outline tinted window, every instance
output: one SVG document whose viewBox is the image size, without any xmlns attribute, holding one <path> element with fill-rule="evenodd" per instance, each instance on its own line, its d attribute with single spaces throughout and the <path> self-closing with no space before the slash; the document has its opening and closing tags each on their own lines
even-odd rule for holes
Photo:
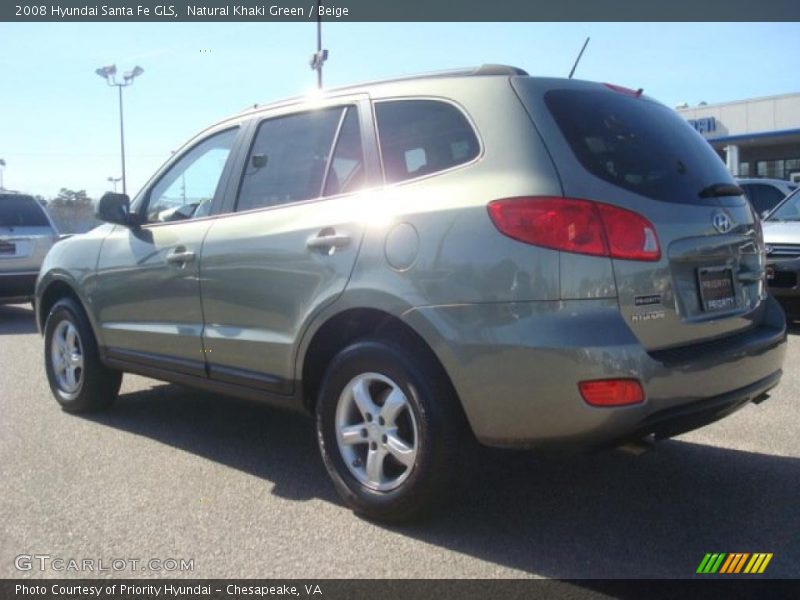
<svg viewBox="0 0 800 600">
<path fill-rule="evenodd" d="M 339 136 L 326 179 L 324 192 L 326 196 L 352 192 L 360 188 L 365 180 L 361 136 L 356 109 L 351 107 L 347 109 L 347 113 L 340 130 Z"/>
<path fill-rule="evenodd" d="M 222 173 L 237 133 L 237 129 L 231 129 L 213 136 L 196 145 L 179 159 L 158 182 L 151 190 L 147 214 L 147 222 L 165 222 L 189 219 L 208 215 L 219 184 Z"/>
<path fill-rule="evenodd" d="M 767 211 L 772 210 L 785 196 L 783 192 L 773 186 L 765 184 L 746 184 L 741 186 L 745 191 L 748 198 L 758 214 L 760 215 Z"/>
<path fill-rule="evenodd" d="M 342 114 L 342 108 L 333 108 L 271 119 L 263 122 L 259 127 L 242 178 L 237 207 L 239 211 L 317 198 L 321 195 L 323 180 L 333 142 Z"/>
<path fill-rule="evenodd" d="M 50 224 L 42 208 L 35 199 L 29 196 L 19 195 L 0 195 L 0 226 L 7 227 L 49 227 Z"/>
<path fill-rule="evenodd" d="M 380 101 L 375 107 L 383 163 L 386 181 L 390 183 L 400 181 L 443 170 L 471 161 L 478 155 L 480 147 L 475 133 L 462 112 L 451 104 L 429 100 Z"/>
<path fill-rule="evenodd" d="M 710 185 L 722 183 L 734 184 L 733 179 L 710 145 L 682 118 L 673 110 L 652 101 L 618 92 L 579 90 L 551 90 L 545 94 L 545 101 L 558 126 L 581 165 L 592 174 L 617 186 L 654 199 L 673 202 L 701 202 L 699 192 Z"/>
</svg>

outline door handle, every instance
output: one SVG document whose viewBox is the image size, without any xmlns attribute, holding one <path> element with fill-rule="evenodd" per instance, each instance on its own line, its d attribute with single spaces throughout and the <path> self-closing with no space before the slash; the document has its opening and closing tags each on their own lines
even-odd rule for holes
<svg viewBox="0 0 800 600">
<path fill-rule="evenodd" d="M 191 262 L 195 259 L 195 253 L 190 251 L 174 251 L 166 256 L 167 263 L 174 264 L 185 264 Z"/>
<path fill-rule="evenodd" d="M 308 239 L 306 244 L 309 249 L 317 249 L 328 250 L 331 254 L 334 249 L 346 247 L 350 243 L 351 239 L 349 235 L 332 233 L 322 233 Z"/>
</svg>

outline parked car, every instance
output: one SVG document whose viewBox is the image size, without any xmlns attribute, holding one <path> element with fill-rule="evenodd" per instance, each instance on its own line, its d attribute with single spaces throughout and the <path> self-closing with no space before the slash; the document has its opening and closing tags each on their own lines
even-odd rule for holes
<svg viewBox="0 0 800 600">
<path fill-rule="evenodd" d="M 34 297 L 36 279 L 43 260 L 49 249 L 58 239 L 57 231 L 42 205 L 29 195 L 14 193 L 0 192 L 0 304 L 28 302 Z"/>
<path fill-rule="evenodd" d="M 780 302 L 790 320 L 800 320 L 800 287 L 798 287 L 798 275 L 800 271 L 800 191 L 796 190 L 783 201 L 763 222 L 763 227 L 767 258 L 767 281 L 769 290 Z"/>
<path fill-rule="evenodd" d="M 97 212 L 108 224 L 57 245 L 48 256 L 37 285 L 38 319 L 44 335 L 47 376 L 56 399 L 70 413 L 105 408 L 116 398 L 123 371 L 314 413 L 321 455 L 339 493 L 353 509 L 374 519 L 403 520 L 425 511 L 450 489 L 465 440 L 501 447 L 608 447 L 649 436 L 668 437 L 704 425 L 765 397 L 780 379 L 786 339 L 785 318 L 778 304 L 765 294 L 763 245 L 754 213 L 709 145 L 677 113 L 637 91 L 609 84 L 531 77 L 517 67 L 486 67 L 350 87 L 252 109 L 206 129 L 175 154 L 130 203 L 126 195 L 106 194 Z"/>
<path fill-rule="evenodd" d="M 759 216 L 764 217 L 778 205 L 788 194 L 797 189 L 798 185 L 792 182 L 780 179 L 756 178 L 738 178 L 737 183 L 743 190 Z"/>
</svg>

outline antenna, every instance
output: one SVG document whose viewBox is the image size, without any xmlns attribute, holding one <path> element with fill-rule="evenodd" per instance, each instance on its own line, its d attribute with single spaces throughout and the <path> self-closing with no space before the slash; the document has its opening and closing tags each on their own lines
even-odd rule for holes
<svg viewBox="0 0 800 600">
<path fill-rule="evenodd" d="M 569 74 L 568 78 L 571 79 L 586 48 L 590 40 L 590 37 L 587 37 L 581 49 L 571 70 Z"/>
</svg>

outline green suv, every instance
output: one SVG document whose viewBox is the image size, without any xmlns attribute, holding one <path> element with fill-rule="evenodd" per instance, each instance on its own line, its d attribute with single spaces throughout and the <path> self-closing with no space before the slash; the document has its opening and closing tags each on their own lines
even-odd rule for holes
<svg viewBox="0 0 800 600">
<path fill-rule="evenodd" d="M 341 496 L 357 511 L 375 519 L 403 520 L 430 508 L 451 487 L 460 453 L 473 438 L 490 447 L 607 447 L 648 436 L 667 437 L 707 424 L 751 402 L 760 402 L 780 379 L 787 331 L 781 309 L 766 293 L 764 247 L 758 219 L 713 150 L 678 114 L 637 91 L 608 84 L 531 77 L 518 68 L 493 66 L 368 84 L 254 108 L 206 129 L 175 154 L 133 199 L 108 193 L 97 206 L 105 225 L 56 245 L 45 260 L 37 284 L 37 317 L 45 338 L 45 364 L 53 394 L 67 412 L 103 409 L 115 400 L 123 371 L 314 413 L 323 460 Z"/>
</svg>

